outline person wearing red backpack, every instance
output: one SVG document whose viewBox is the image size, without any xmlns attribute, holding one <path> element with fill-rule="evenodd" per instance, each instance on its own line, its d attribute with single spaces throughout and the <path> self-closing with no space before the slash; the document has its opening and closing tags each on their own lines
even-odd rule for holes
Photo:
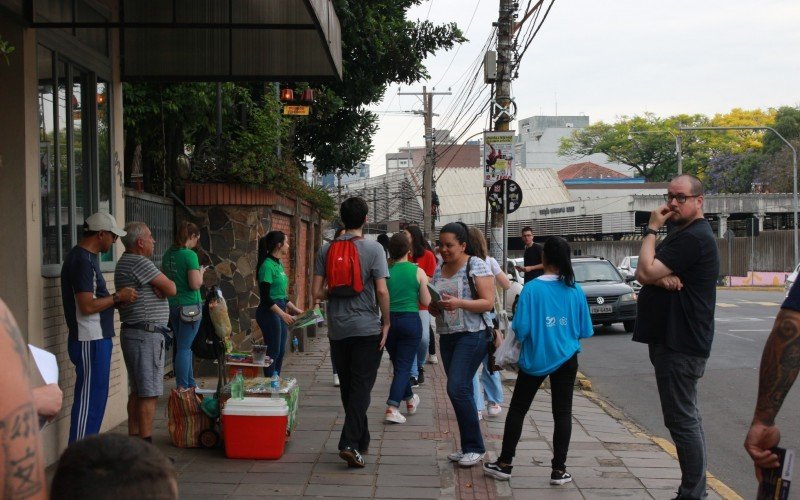
<svg viewBox="0 0 800 500">
<path fill-rule="evenodd" d="M 389 295 L 386 280 L 389 275 L 384 249 L 380 244 L 363 238 L 363 227 L 367 219 L 368 205 L 361 197 L 351 197 L 340 205 L 340 217 L 345 229 L 345 233 L 320 249 L 316 257 L 313 284 L 314 299 L 328 301 L 328 334 L 331 346 L 331 355 L 339 375 L 341 399 L 345 412 L 345 420 L 338 445 L 339 455 L 351 467 L 363 468 L 365 464 L 362 454 L 368 450 L 370 441 L 367 417 L 371 391 L 375 382 L 382 353 L 390 326 Z"/>
</svg>

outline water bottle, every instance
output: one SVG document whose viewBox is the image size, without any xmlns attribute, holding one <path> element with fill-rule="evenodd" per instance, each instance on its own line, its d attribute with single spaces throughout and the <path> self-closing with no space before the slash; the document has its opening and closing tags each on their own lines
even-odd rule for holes
<svg viewBox="0 0 800 500">
<path fill-rule="evenodd" d="M 280 389 L 280 378 L 279 373 L 275 372 L 272 377 L 270 381 L 270 385 L 271 395 L 272 398 L 276 398 L 280 397 L 279 391 Z"/>
<path fill-rule="evenodd" d="M 292 349 L 294 353 L 300 352 L 299 351 L 299 340 L 295 335 L 292 340 Z"/>
<path fill-rule="evenodd" d="M 236 375 L 231 383 L 231 395 L 232 399 L 244 399 L 244 379 L 242 369 L 238 369 Z"/>
</svg>

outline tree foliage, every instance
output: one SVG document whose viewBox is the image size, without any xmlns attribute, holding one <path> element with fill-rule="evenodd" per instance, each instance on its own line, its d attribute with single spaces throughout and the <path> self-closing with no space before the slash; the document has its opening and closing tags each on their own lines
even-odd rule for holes
<svg viewBox="0 0 800 500">
<path fill-rule="evenodd" d="M 298 122 L 295 132 L 294 155 L 299 164 L 307 157 L 313 158 L 317 170 L 324 174 L 339 171 L 349 173 L 372 152 L 372 137 L 377 129 L 377 116 L 366 109 L 367 105 L 380 101 L 390 83 L 411 84 L 430 76 L 423 62 L 426 57 L 442 49 L 446 50 L 465 40 L 455 23 L 435 25 L 429 21 L 414 21 L 406 19 L 406 12 L 412 6 L 420 4 L 423 0 L 376 0 L 368 2 L 357 0 L 334 0 L 335 9 L 341 23 L 343 63 L 343 81 L 324 85 L 319 90 L 313 118 Z"/>
</svg>

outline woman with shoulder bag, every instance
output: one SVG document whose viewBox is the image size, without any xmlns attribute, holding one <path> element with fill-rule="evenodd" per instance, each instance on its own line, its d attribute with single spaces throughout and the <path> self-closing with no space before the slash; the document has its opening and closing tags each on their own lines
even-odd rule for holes
<svg viewBox="0 0 800 500">
<path fill-rule="evenodd" d="M 521 434 L 525 417 L 542 382 L 549 376 L 554 424 L 552 469 L 550 484 L 560 485 L 573 481 L 566 469 L 566 460 L 571 436 L 573 387 L 578 367 L 577 356 L 581 349 L 579 339 L 592 337 L 593 331 L 587 300 L 580 286 L 576 284 L 571 261 L 571 250 L 565 239 L 555 236 L 547 240 L 543 249 L 544 274 L 528 283 L 523 287 L 513 321 L 513 329 L 520 344 L 519 370 L 505 424 L 501 454 L 495 462 L 483 465 L 485 474 L 505 481 L 511 477 L 512 463 Z"/>
<path fill-rule="evenodd" d="M 187 221 L 183 221 L 179 224 L 173 244 L 165 253 L 162 260 L 162 270 L 167 277 L 175 283 L 177 291 L 175 296 L 169 297 L 170 315 L 170 323 L 175 336 L 175 348 L 174 367 L 177 389 L 197 387 L 194 378 L 191 346 L 199 329 L 202 312 L 202 299 L 199 291 L 203 281 L 203 276 L 206 268 L 200 266 L 197 254 L 194 250 L 198 243 L 200 235 L 197 225 Z"/>
<path fill-rule="evenodd" d="M 302 314 L 302 310 L 296 307 L 288 298 L 287 292 L 288 286 L 288 279 L 280 259 L 289 254 L 289 239 L 282 231 L 271 231 L 258 241 L 258 261 L 257 266 L 260 302 L 256 312 L 256 319 L 267 347 L 267 354 L 273 361 L 271 366 L 264 368 L 264 377 L 270 377 L 280 373 L 288 339 L 288 326 L 294 323 L 295 319 L 293 315 Z"/>
<path fill-rule="evenodd" d="M 439 338 L 441 359 L 447 378 L 447 392 L 455 411 L 461 438 L 461 449 L 448 455 L 449 459 L 467 468 L 478 463 L 484 458 L 485 449 L 473 393 L 472 378 L 486 354 L 491 334 L 486 325 L 488 321 L 484 316 L 493 306 L 493 280 L 491 272 L 484 261 L 475 257 L 466 226 L 462 223 L 448 223 L 440 230 L 441 252 L 443 261 L 434 274 L 433 285 L 440 295 L 441 300 L 430 305 L 431 313 L 437 317 L 437 331 Z"/>
</svg>

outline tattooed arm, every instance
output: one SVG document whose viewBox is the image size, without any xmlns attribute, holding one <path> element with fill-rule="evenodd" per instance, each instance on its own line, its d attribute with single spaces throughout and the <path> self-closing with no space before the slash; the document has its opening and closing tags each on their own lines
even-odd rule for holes
<svg viewBox="0 0 800 500">
<path fill-rule="evenodd" d="M 780 432 L 775 423 L 775 419 L 800 370 L 800 312 L 790 309 L 782 308 L 778 314 L 763 351 L 760 368 L 758 399 L 752 423 L 746 438 L 744 445 L 756 465 L 756 475 L 760 480 L 760 468 L 772 468 L 780 466 L 778 456 L 770 450 L 780 442 Z"/>
<path fill-rule="evenodd" d="M 4 302 L 0 299 L 0 364 L 3 368 L 0 378 L 0 455 L 0 482 L 3 498 L 12 499 L 46 499 L 47 495 L 41 446 L 39 441 L 38 418 L 28 376 L 28 351 L 13 317 Z"/>
</svg>

